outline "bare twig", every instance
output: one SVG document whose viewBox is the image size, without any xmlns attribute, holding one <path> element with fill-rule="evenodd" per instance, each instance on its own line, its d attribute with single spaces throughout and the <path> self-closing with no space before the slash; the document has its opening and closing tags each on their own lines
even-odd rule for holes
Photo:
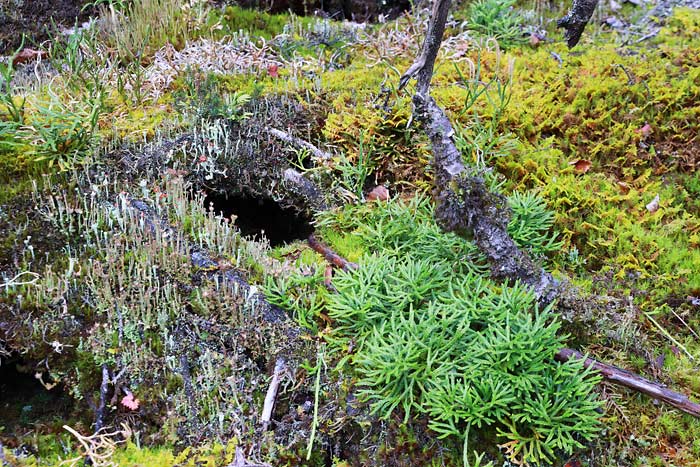
<svg viewBox="0 0 700 467">
<path fill-rule="evenodd" d="M 263 431 L 267 431 L 272 418 L 272 414 L 282 375 L 286 370 L 286 362 L 283 358 L 279 357 L 276 361 L 272 377 L 265 399 L 261 418 L 263 429 Z"/>
<path fill-rule="evenodd" d="M 595 370 L 606 380 L 615 384 L 621 385 L 639 392 L 666 403 L 686 413 L 700 418 L 700 404 L 690 401 L 688 397 L 684 395 L 666 388 L 660 384 L 646 379 L 641 376 L 619 368 L 586 357 L 578 351 L 567 348 L 562 348 L 556 353 L 555 359 L 562 362 L 568 361 L 570 359 L 584 359 L 584 366 Z"/>
<path fill-rule="evenodd" d="M 359 268 L 357 264 L 348 261 L 336 253 L 326 245 L 317 240 L 317 238 L 313 234 L 309 236 L 307 241 L 312 249 L 322 255 L 331 264 L 343 270 L 355 269 Z"/>
<path fill-rule="evenodd" d="M 584 29 L 594 12 L 599 0 L 574 0 L 573 4 L 567 15 L 557 21 L 557 26 L 565 29 L 565 36 L 569 48 L 574 47 L 579 41 Z"/>
</svg>

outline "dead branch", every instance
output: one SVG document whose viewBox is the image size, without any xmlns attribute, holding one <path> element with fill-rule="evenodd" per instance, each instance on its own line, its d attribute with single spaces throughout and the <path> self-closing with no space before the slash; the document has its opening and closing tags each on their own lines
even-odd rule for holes
<svg viewBox="0 0 700 467">
<path fill-rule="evenodd" d="M 453 139 L 455 132 L 447 116 L 429 94 L 430 82 L 441 42 L 450 5 L 450 0 L 436 0 L 421 54 L 402 77 L 399 85 L 403 86 L 413 76 L 417 76 L 417 87 L 413 98 L 414 116 L 422 125 L 431 142 L 435 174 L 434 197 L 436 201 L 435 216 L 444 231 L 452 231 L 474 242 L 487 257 L 494 277 L 503 280 L 517 280 L 529 286 L 542 303 L 549 303 L 556 297 L 558 285 L 551 275 L 535 263 L 518 247 L 507 231 L 510 214 L 504 196 L 489 192 L 484 180 L 477 171 L 466 167 Z"/>
<path fill-rule="evenodd" d="M 317 240 L 314 234 L 311 234 L 308 238 L 308 243 L 312 249 L 322 255 L 331 264 L 343 270 L 355 269 L 359 268 L 357 264 L 348 261 L 336 253 L 326 245 Z"/>
<path fill-rule="evenodd" d="M 555 359 L 561 362 L 565 362 L 571 359 L 584 359 L 584 366 L 595 370 L 606 380 L 612 383 L 620 385 L 642 393 L 668 404 L 686 413 L 700 418 L 700 404 L 691 401 L 687 396 L 671 390 L 664 387 L 660 384 L 646 379 L 641 376 L 625 370 L 588 358 L 579 352 L 569 348 L 562 348 L 555 355 Z"/>
<path fill-rule="evenodd" d="M 272 377 L 265 399 L 261 418 L 263 431 L 267 431 L 272 417 L 272 413 L 277 395 L 282 374 L 286 371 L 286 362 L 283 358 L 279 357 L 276 361 Z"/>
<path fill-rule="evenodd" d="M 567 15 L 557 21 L 557 27 L 564 28 L 568 47 L 572 49 L 579 41 L 584 29 L 594 12 L 599 0 L 574 0 L 573 4 Z"/>
<path fill-rule="evenodd" d="M 308 150 L 312 154 L 318 159 L 327 160 L 332 158 L 331 154 L 318 148 L 312 144 L 300 138 L 294 136 L 287 132 L 273 128 L 266 128 L 263 130 L 272 136 L 292 145 Z"/>
</svg>

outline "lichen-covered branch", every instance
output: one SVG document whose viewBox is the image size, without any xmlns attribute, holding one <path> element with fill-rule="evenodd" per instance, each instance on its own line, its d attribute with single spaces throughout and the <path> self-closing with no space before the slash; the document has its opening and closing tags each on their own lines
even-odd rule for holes
<svg viewBox="0 0 700 467">
<path fill-rule="evenodd" d="M 569 48 L 573 47 L 578 43 L 586 25 L 590 20 L 598 3 L 598 0 L 574 0 L 573 4 L 567 15 L 557 21 L 557 26 L 565 29 L 565 36 Z"/>
<path fill-rule="evenodd" d="M 544 269 L 534 263 L 516 244 L 507 231 L 509 212 L 503 197 L 488 190 L 483 179 L 473 170 L 467 168 L 462 161 L 462 157 L 453 140 L 454 130 L 446 114 L 429 95 L 429 83 L 444 31 L 450 0 L 436 0 L 422 54 L 402 77 L 402 84 L 413 76 L 417 76 L 418 84 L 413 100 L 415 117 L 422 125 L 431 142 L 434 161 L 435 179 L 436 219 L 443 229 L 473 240 L 486 256 L 491 266 L 494 277 L 506 280 L 517 280 L 529 286 L 543 304 L 551 302 L 556 295 L 557 283 Z"/>
</svg>

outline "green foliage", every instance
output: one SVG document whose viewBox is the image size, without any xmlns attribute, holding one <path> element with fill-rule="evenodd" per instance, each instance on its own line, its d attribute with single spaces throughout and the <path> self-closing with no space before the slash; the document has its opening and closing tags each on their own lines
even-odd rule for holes
<svg viewBox="0 0 700 467">
<path fill-rule="evenodd" d="M 26 99 L 23 95 L 16 99 L 12 87 L 12 82 L 15 72 L 13 63 L 18 54 L 22 51 L 25 38 L 23 35 L 21 44 L 15 52 L 7 59 L 7 63 L 0 63 L 0 103 L 4 108 L 4 115 L 0 114 L 0 123 L 14 123 L 20 126 L 24 121 L 24 108 L 26 103 Z"/>
<path fill-rule="evenodd" d="M 461 436 L 467 426 L 499 426 L 499 436 L 515 446 L 510 458 L 532 463 L 553 461 L 555 449 L 570 453 L 582 446 L 579 439 L 591 440 L 599 429 L 596 411 L 600 404 L 590 394 L 598 379 L 591 377 L 576 363 L 561 364 L 553 362 L 553 355 L 563 344 L 563 337 L 557 335 L 558 323 L 547 311 L 537 311 L 532 297 L 523 287 L 505 288 L 499 292 L 494 285 L 474 274 L 456 275 L 448 264 L 377 255 L 365 257 L 358 271 L 340 273 L 333 282 L 339 293 L 328 296 L 328 314 L 337 323 L 330 340 L 338 348 L 344 348 L 344 339 L 353 339 L 357 349 L 351 359 L 360 378 L 361 394 L 370 403 L 374 412 L 387 419 L 399 407 L 406 421 L 412 414 L 429 414 L 431 428 L 442 436 Z"/>
<path fill-rule="evenodd" d="M 338 213 L 322 215 L 318 222 L 321 232 L 337 229 L 348 231 L 361 239 L 368 253 L 360 259 L 360 269 L 336 273 L 333 283 L 338 293 L 325 295 L 327 313 L 334 321 L 334 329 L 327 339 L 336 351 L 346 350 L 352 341 L 355 353 L 346 357 L 358 373 L 361 396 L 371 404 L 372 411 L 386 419 L 399 410 L 406 422 L 412 415 L 429 415 L 431 429 L 443 437 L 462 436 L 470 428 L 496 427 L 511 459 L 535 464 L 552 461 L 556 450 L 570 453 L 581 446 L 581 440 L 591 440 L 600 428 L 596 411 L 601 404 L 590 394 L 598 379 L 585 372 L 580 362 L 555 363 L 552 356 L 563 345 L 565 337 L 558 335 L 559 324 L 548 310 L 538 310 L 533 296 L 521 286 L 499 288 L 484 277 L 485 266 L 473 245 L 454 235 L 442 233 L 433 220 L 431 202 L 418 196 L 408 202 L 394 201 L 372 206 L 348 206 Z M 514 216 L 509 228 L 522 247 L 529 247 L 533 254 L 554 253 L 561 246 L 549 232 L 555 219 L 535 193 L 515 194 L 509 200 Z"/>
<path fill-rule="evenodd" d="M 229 93 L 225 92 L 216 77 L 210 73 L 203 76 L 189 68 L 182 78 L 182 89 L 175 92 L 174 97 L 177 109 L 184 114 L 193 122 L 199 122 L 203 120 L 212 121 L 219 119 L 227 119 L 233 121 L 239 121 L 251 116 L 245 110 L 245 106 L 252 99 L 248 94 L 237 92 Z"/>
<path fill-rule="evenodd" d="M 496 38 L 500 46 L 506 49 L 525 42 L 521 25 L 520 17 L 513 7 L 517 1 L 514 0 L 480 0 L 470 6 L 468 13 L 468 28 L 486 36 Z"/>
<path fill-rule="evenodd" d="M 515 192 L 507 199 L 512 212 L 512 217 L 508 227 L 508 230 L 516 241 L 518 245 L 527 250 L 532 257 L 537 257 L 548 254 L 559 252 L 564 242 L 557 240 L 557 234 L 550 233 L 554 225 L 555 216 L 553 212 L 547 209 L 546 202 L 534 192 L 523 193 Z"/>
<path fill-rule="evenodd" d="M 100 6 L 101 25 L 106 42 L 116 49 L 116 55 L 124 63 L 135 61 L 141 62 L 166 44 L 171 44 L 178 48 L 197 35 L 197 28 L 204 20 L 205 6 L 203 1 L 169 0 L 137 0 L 126 5 L 124 9 L 114 8 L 120 6 L 111 2 Z"/>
<path fill-rule="evenodd" d="M 67 171 L 87 163 L 92 155 L 92 150 L 99 117 L 103 109 L 102 95 L 93 96 L 88 102 L 64 102 L 51 91 L 48 103 L 37 105 L 37 113 L 32 116 L 31 125 L 24 129 L 22 136 L 33 147 L 34 161 L 39 162 L 46 162 L 49 167 L 57 166 L 60 171 Z"/>
</svg>

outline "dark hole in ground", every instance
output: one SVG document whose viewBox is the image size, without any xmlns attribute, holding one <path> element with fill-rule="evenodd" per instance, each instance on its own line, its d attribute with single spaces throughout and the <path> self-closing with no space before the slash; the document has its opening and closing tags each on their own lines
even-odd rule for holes
<svg viewBox="0 0 700 467">
<path fill-rule="evenodd" d="M 62 391 L 59 384 L 50 390 L 46 389 L 35 376 L 34 368 L 18 357 L 13 356 L 0 360 L 0 426 L 4 427 L 2 438 L 8 437 L 19 436 L 39 426 L 49 426 L 64 423 L 69 419 L 74 403 L 70 397 Z M 43 376 L 44 383 L 51 383 L 50 378 L 45 372 Z"/>
<path fill-rule="evenodd" d="M 236 216 L 235 224 L 244 236 L 259 236 L 263 234 L 270 242 L 273 247 L 299 240 L 305 239 L 313 232 L 313 228 L 310 224 L 310 219 L 293 208 L 284 208 L 274 201 L 266 198 L 257 198 L 242 194 L 233 195 L 221 194 L 210 194 L 203 200 L 207 209 L 212 205 L 215 212 L 225 217 Z"/>
</svg>

